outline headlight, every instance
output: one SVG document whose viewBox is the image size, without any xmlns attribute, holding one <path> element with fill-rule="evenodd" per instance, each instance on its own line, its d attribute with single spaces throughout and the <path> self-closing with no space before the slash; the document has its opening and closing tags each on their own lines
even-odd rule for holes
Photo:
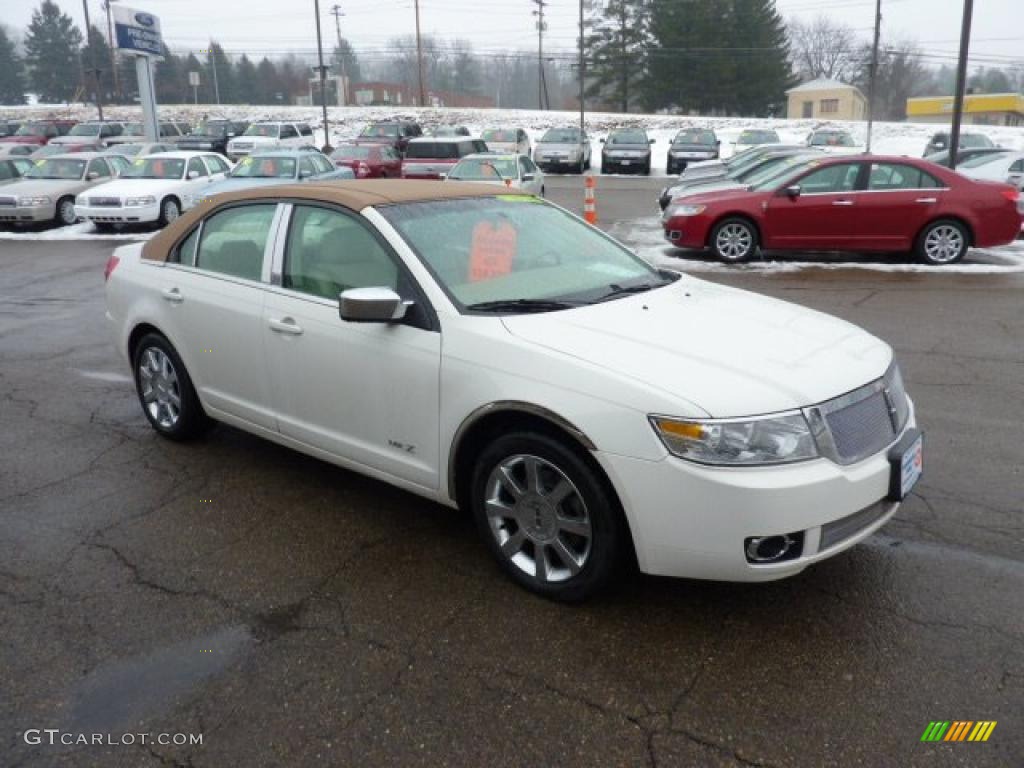
<svg viewBox="0 0 1024 768">
<path fill-rule="evenodd" d="M 811 431 L 803 415 L 796 413 L 744 420 L 680 420 L 656 416 L 650 416 L 652 425 L 666 447 L 674 455 L 700 464 L 739 466 L 791 463 L 816 458 L 819 454 Z"/>
<path fill-rule="evenodd" d="M 138 197 L 129 197 L 125 199 L 124 204 L 125 207 L 140 207 L 155 204 L 156 201 L 154 196 L 140 196 Z"/>
<path fill-rule="evenodd" d="M 18 207 L 31 207 L 45 205 L 49 204 L 51 201 L 50 197 L 46 196 L 37 196 L 33 197 L 18 197 Z"/>
<path fill-rule="evenodd" d="M 706 205 L 692 205 L 683 204 L 679 205 L 669 206 L 667 213 L 669 217 L 678 216 L 693 216 L 698 215 L 706 209 Z"/>
</svg>

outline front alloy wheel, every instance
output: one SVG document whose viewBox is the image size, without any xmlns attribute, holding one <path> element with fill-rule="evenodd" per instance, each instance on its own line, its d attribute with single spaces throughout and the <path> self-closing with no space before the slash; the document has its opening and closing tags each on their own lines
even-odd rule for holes
<svg viewBox="0 0 1024 768">
<path fill-rule="evenodd" d="M 757 245 L 757 234 L 752 224 L 742 219 L 733 218 L 725 220 L 716 226 L 713 232 L 711 240 L 712 248 L 716 256 L 723 261 L 733 263 L 743 262 L 750 258 L 755 252 Z"/>
<path fill-rule="evenodd" d="M 960 261 L 966 253 L 968 246 L 968 239 L 964 228 L 958 223 L 954 221 L 938 221 L 929 226 L 922 234 L 918 246 L 918 254 L 923 262 L 934 265 L 948 265 Z"/>
<path fill-rule="evenodd" d="M 77 219 L 74 208 L 74 202 L 73 198 L 67 197 L 60 200 L 57 207 L 57 215 L 58 223 L 63 226 L 68 226 L 74 224 Z"/>
<path fill-rule="evenodd" d="M 168 198 L 162 201 L 160 211 L 159 222 L 160 226 L 165 226 L 178 218 L 180 214 L 180 207 L 176 200 Z"/>
<path fill-rule="evenodd" d="M 473 508 L 479 529 L 504 570 L 518 583 L 541 595 L 562 600 L 581 600 L 598 590 L 615 570 L 623 537 L 621 517 L 608 484 L 573 448 L 544 434 L 513 433 L 502 436 L 484 450 L 479 459 L 473 477 Z"/>
</svg>

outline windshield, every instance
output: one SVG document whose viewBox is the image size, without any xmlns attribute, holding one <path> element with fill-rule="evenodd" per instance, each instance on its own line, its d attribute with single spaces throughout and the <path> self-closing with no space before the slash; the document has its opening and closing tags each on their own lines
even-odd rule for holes
<svg viewBox="0 0 1024 768">
<path fill-rule="evenodd" d="M 148 157 L 134 160 L 128 168 L 120 174 L 122 178 L 152 179 L 179 179 L 183 177 L 185 166 L 185 160 L 180 158 Z"/>
<path fill-rule="evenodd" d="M 462 180 L 485 180 L 497 182 L 506 179 L 514 179 L 518 177 L 517 162 L 515 158 L 472 158 L 460 161 L 451 171 L 448 178 Z"/>
<path fill-rule="evenodd" d="M 228 132 L 229 124 L 220 122 L 206 122 L 199 125 L 196 132 L 199 135 L 217 137 L 222 137 Z"/>
<path fill-rule="evenodd" d="M 648 144 L 648 139 L 644 131 L 623 131 L 610 134 L 607 140 L 606 144 Z"/>
<path fill-rule="evenodd" d="M 131 136 L 140 136 L 144 135 L 144 132 L 142 123 L 129 123 L 125 125 L 122 135 Z"/>
<path fill-rule="evenodd" d="M 118 145 L 114 148 L 106 151 L 104 154 L 118 155 L 131 157 L 139 154 L 143 148 L 144 145 L 140 143 L 127 143 Z"/>
<path fill-rule="evenodd" d="M 576 143 L 580 141 L 580 132 L 576 129 L 549 129 L 540 140 L 541 143 Z"/>
<path fill-rule="evenodd" d="M 729 164 L 727 174 L 730 178 L 739 178 L 748 171 L 763 162 L 770 153 L 766 152 L 759 152 L 739 157 L 733 162 Z"/>
<path fill-rule="evenodd" d="M 673 140 L 673 144 L 714 145 L 716 140 L 715 134 L 712 131 L 697 129 L 679 131 Z"/>
<path fill-rule="evenodd" d="M 250 136 L 274 138 L 278 138 L 280 127 L 276 124 L 255 124 L 249 126 L 246 130 L 243 135 Z"/>
<path fill-rule="evenodd" d="M 100 131 L 100 126 L 97 124 L 77 124 L 71 128 L 68 135 L 73 136 L 98 136 Z"/>
<path fill-rule="evenodd" d="M 958 163 L 958 168 L 972 168 L 996 162 L 1005 156 L 1006 153 L 983 153 L 985 154 L 975 155 Z"/>
<path fill-rule="evenodd" d="M 458 147 L 458 143 L 454 142 L 434 142 L 426 141 L 424 142 L 412 142 L 407 146 L 406 153 L 406 159 L 450 159 L 459 157 Z"/>
<path fill-rule="evenodd" d="M 398 138 L 400 134 L 398 125 L 390 124 L 383 124 L 379 125 L 370 125 L 365 127 L 359 135 L 363 137 L 384 138 Z"/>
<path fill-rule="evenodd" d="M 821 131 L 812 135 L 811 146 L 833 146 L 850 147 L 855 146 L 854 142 L 851 136 L 844 132 Z"/>
<path fill-rule="evenodd" d="M 291 157 L 257 155 L 243 158 L 230 174 L 234 178 L 295 178 L 296 160 Z"/>
<path fill-rule="evenodd" d="M 45 136 L 47 132 L 47 125 L 43 124 L 24 124 L 16 131 L 14 135 L 19 136 Z"/>
<path fill-rule="evenodd" d="M 86 160 L 62 158 L 48 158 L 36 161 L 33 168 L 24 175 L 28 178 L 45 179 L 80 180 L 85 172 Z"/>
<path fill-rule="evenodd" d="M 960 136 L 959 144 L 961 148 L 993 147 L 993 142 L 986 136 L 978 134 L 964 134 Z"/>
<path fill-rule="evenodd" d="M 481 138 L 485 141 L 515 143 L 517 142 L 517 132 L 513 130 L 490 129 L 483 131 Z"/>
<path fill-rule="evenodd" d="M 819 163 L 821 158 L 809 158 L 805 156 L 790 156 L 782 159 L 782 161 L 760 169 L 748 175 L 745 181 L 751 191 L 764 191 L 773 190 L 779 187 L 781 182 Z"/>
<path fill-rule="evenodd" d="M 355 159 L 362 160 L 369 159 L 371 154 L 371 149 L 368 147 L 354 145 L 339 146 L 330 156 L 334 159 Z"/>
<path fill-rule="evenodd" d="M 736 143 L 753 145 L 771 143 L 779 143 L 779 138 L 776 132 L 772 130 L 745 130 L 740 135 Z"/>
<path fill-rule="evenodd" d="M 464 127 L 443 126 L 434 129 L 432 135 L 440 137 L 468 135 L 468 131 Z"/>
<path fill-rule="evenodd" d="M 410 203 L 378 208 L 431 270 L 441 285 L 461 308 L 484 302 L 545 301 L 587 302 L 602 296 L 619 287 L 665 283 L 665 279 L 656 270 L 607 236 L 558 209 L 531 196 L 503 195 L 492 197 Z"/>
</svg>

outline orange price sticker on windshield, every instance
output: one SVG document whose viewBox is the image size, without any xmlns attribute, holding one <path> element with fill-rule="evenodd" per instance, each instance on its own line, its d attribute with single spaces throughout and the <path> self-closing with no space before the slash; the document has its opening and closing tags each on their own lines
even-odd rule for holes
<svg viewBox="0 0 1024 768">
<path fill-rule="evenodd" d="M 509 222 L 502 221 L 496 225 L 486 221 L 475 225 L 473 232 L 469 264 L 469 282 L 482 281 L 505 275 L 510 273 L 517 246 L 517 231 Z"/>
</svg>

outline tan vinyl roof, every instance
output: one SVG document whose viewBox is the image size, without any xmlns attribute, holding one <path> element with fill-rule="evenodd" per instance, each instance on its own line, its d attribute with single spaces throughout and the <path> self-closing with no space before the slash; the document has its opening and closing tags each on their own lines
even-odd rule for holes
<svg viewBox="0 0 1024 768">
<path fill-rule="evenodd" d="M 314 182 L 265 186 L 226 192 L 216 196 L 216 205 L 197 205 L 154 236 L 143 247 L 141 258 L 164 262 L 175 244 L 194 224 L 198 219 L 225 205 L 239 201 L 259 200 L 276 201 L 280 199 L 311 200 L 336 204 L 357 212 L 371 206 L 383 206 L 395 203 L 492 196 L 509 192 L 505 188 L 474 183 L 393 179 L 369 179 L 365 180 Z"/>
</svg>

